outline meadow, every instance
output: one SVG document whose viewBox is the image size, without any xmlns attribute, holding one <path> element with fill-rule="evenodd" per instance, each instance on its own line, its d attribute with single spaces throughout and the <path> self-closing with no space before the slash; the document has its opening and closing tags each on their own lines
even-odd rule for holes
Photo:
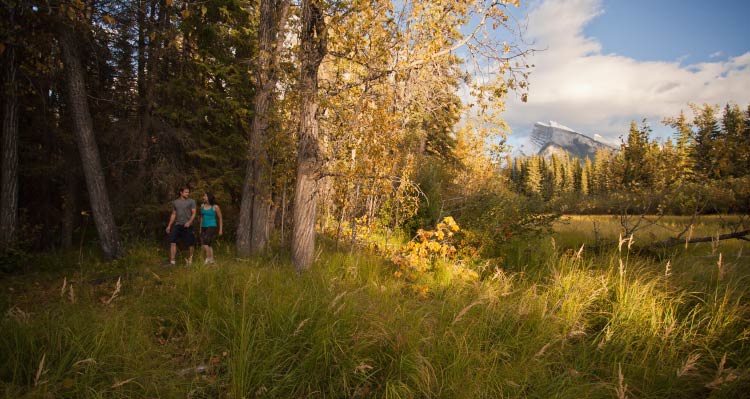
<svg viewBox="0 0 750 399">
<path fill-rule="evenodd" d="M 231 246 L 218 246 L 215 266 L 194 265 L 163 268 L 166 251 L 150 243 L 131 243 L 126 258 L 105 264 L 89 251 L 28 257 L 28 273 L 0 276 L 0 394 L 4 397 L 43 397 L 128 398 L 132 397 L 245 398 L 582 398 L 646 398 L 739 397 L 750 390 L 749 243 L 742 241 L 692 244 L 639 255 L 637 245 L 667 236 L 660 226 L 638 231 L 632 241 L 619 242 L 619 220 L 604 216 L 579 216 L 560 219 L 551 235 L 520 240 L 509 245 L 503 259 L 472 279 L 450 262 L 437 263 L 421 282 L 425 289 L 415 291 L 408 281 L 395 275 L 397 267 L 384 255 L 362 248 L 347 248 L 324 240 L 312 270 L 298 276 L 281 250 L 253 260 L 234 259 Z M 717 217 L 694 229 L 712 235 L 724 220 Z M 664 220 L 668 229 L 680 230 L 685 219 Z"/>
</svg>

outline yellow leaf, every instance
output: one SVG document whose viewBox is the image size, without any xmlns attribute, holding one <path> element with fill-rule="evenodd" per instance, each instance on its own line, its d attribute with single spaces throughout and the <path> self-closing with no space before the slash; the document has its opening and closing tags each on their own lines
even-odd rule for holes
<svg viewBox="0 0 750 399">
<path fill-rule="evenodd" d="M 166 0 L 165 3 L 167 7 L 169 7 L 173 4 L 173 0 Z"/>
<path fill-rule="evenodd" d="M 186 8 L 186 9 L 182 11 L 181 16 L 182 14 L 183 19 L 187 19 L 190 15 L 190 11 Z"/>
<path fill-rule="evenodd" d="M 114 25 L 115 23 L 115 19 L 110 15 L 104 15 L 103 18 L 104 22 L 110 25 Z"/>
</svg>

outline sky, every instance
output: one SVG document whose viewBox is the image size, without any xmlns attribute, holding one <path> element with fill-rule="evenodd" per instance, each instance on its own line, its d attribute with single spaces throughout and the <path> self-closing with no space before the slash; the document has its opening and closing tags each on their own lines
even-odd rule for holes
<svg viewBox="0 0 750 399">
<path fill-rule="evenodd" d="M 746 107 L 750 100 L 750 0 L 717 0 L 713 1 L 681 0 L 533 0 L 520 11 L 527 13 L 527 29 L 523 38 L 533 49 L 542 49 L 528 58 L 527 63 L 536 65 L 531 71 L 528 103 L 523 103 L 514 94 L 509 98 L 504 115 L 513 132 L 509 137 L 509 143 L 518 149 L 521 145 L 528 147 L 527 137 L 535 122 L 555 121 L 582 133 L 611 144 L 620 144 L 620 136 L 626 136 L 631 120 L 639 122 L 645 118 L 654 130 L 653 137 L 665 138 L 673 133 L 660 122 L 665 117 L 678 115 L 682 109 L 690 115 L 688 103 L 725 105 L 728 101 Z"/>
</svg>

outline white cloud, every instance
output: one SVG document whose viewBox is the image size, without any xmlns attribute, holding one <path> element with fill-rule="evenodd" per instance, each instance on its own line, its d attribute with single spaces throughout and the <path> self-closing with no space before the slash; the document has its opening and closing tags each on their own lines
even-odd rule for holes
<svg viewBox="0 0 750 399">
<path fill-rule="evenodd" d="M 527 133 L 536 121 L 555 120 L 591 136 L 599 133 L 607 142 L 617 142 L 619 136 L 626 132 L 630 121 L 648 118 L 652 126 L 659 130 L 660 120 L 665 116 L 672 116 L 687 108 L 687 102 L 721 104 L 732 101 L 744 106 L 750 102 L 750 52 L 732 58 L 681 66 L 679 60 L 671 62 L 645 62 L 614 54 L 602 54 L 600 42 L 584 35 L 583 28 L 591 20 L 604 11 L 600 0 L 545 0 L 530 10 L 527 37 L 533 41 L 533 47 L 544 49 L 530 57 L 526 62 L 536 65 L 530 76 L 530 90 L 528 103 L 521 103 L 516 97 L 509 100 L 505 117 L 516 133 Z"/>
</svg>

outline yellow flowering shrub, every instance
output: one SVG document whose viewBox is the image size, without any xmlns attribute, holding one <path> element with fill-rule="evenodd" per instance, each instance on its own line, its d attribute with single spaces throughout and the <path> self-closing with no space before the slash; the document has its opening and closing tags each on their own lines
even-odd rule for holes
<svg viewBox="0 0 750 399">
<path fill-rule="evenodd" d="M 420 229 L 412 240 L 401 248 L 391 260 L 399 267 L 394 273 L 395 278 L 404 279 L 410 283 L 414 292 L 421 296 L 426 296 L 429 290 L 426 285 L 416 283 L 427 274 L 434 271 L 438 262 L 450 263 L 453 269 L 452 276 L 467 280 L 476 280 L 478 277 L 477 273 L 463 266 L 463 262 L 457 258 L 458 251 L 454 243 L 454 235 L 460 231 L 459 226 L 452 217 L 448 216 L 436 225 L 435 230 L 426 230 Z"/>
</svg>

